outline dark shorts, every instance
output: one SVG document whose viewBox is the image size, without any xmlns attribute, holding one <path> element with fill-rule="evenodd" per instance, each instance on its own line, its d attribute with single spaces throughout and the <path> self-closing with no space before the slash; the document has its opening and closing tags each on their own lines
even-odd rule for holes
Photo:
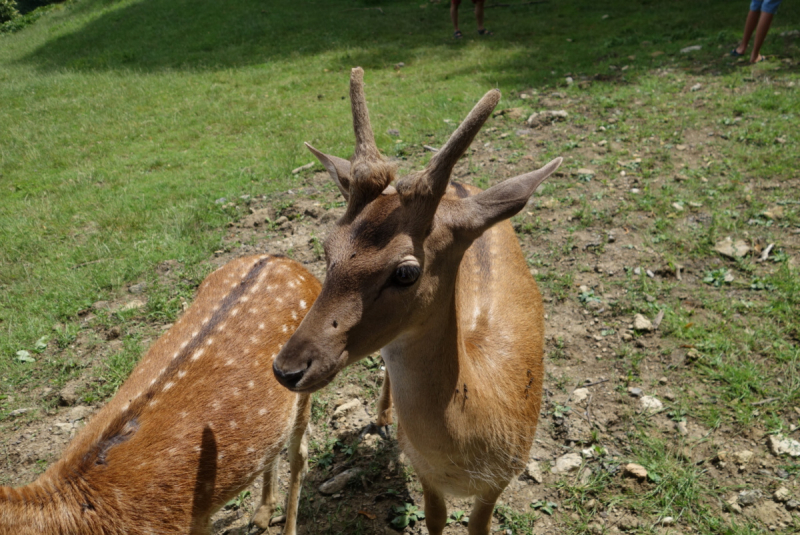
<svg viewBox="0 0 800 535">
<path fill-rule="evenodd" d="M 750 11 L 759 11 L 774 15 L 777 11 L 782 1 L 783 0 L 751 0 Z"/>
<path fill-rule="evenodd" d="M 451 0 L 451 4 L 452 4 L 456 6 L 460 5 L 461 1 L 462 0 Z M 472 3 L 475 4 L 480 3 L 478 2 L 482 2 L 485 0 L 472 0 Z M 779 1 L 781 0 L 777 0 Z"/>
</svg>

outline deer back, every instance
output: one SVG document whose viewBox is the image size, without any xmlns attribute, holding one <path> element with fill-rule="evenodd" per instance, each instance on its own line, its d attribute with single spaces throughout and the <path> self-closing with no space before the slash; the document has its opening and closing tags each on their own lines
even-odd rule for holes
<svg viewBox="0 0 800 535">
<path fill-rule="evenodd" d="M 59 460 L 34 483 L 20 489 L 0 488 L 0 533 L 146 533 L 205 532 L 211 515 L 252 482 L 283 447 L 294 424 L 298 396 L 278 384 L 271 370 L 273 358 L 296 329 L 319 292 L 321 284 L 299 264 L 286 258 L 263 255 L 236 259 L 214 272 L 201 284 L 194 303 L 169 331 L 157 340 L 113 398 L 79 433 Z"/>
</svg>

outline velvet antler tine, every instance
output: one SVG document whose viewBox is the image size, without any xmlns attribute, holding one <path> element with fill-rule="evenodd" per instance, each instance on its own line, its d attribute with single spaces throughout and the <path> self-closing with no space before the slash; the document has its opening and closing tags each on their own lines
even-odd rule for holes
<svg viewBox="0 0 800 535">
<path fill-rule="evenodd" d="M 374 136 L 369 117 L 364 90 L 363 77 L 365 72 L 359 67 L 351 69 L 350 86 L 350 93 L 354 132 L 356 139 L 356 144 L 355 157 L 358 159 L 363 158 L 367 160 L 381 159 L 380 155 L 375 142 Z"/>
<path fill-rule="evenodd" d="M 477 103 L 466 118 L 451 136 L 445 145 L 430 161 L 426 169 L 427 172 L 433 180 L 434 191 L 441 189 L 442 194 L 452 171 L 457 161 L 465 152 L 500 100 L 501 94 L 499 90 L 493 88 Z"/>
</svg>

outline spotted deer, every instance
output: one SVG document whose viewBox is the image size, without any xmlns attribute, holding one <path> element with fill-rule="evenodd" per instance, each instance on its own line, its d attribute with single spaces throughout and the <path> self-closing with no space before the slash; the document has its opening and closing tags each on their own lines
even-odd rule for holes
<svg viewBox="0 0 800 535">
<path fill-rule="evenodd" d="M 426 524 L 431 535 L 440 535 L 448 519 L 443 495 L 476 496 L 469 524 L 469 534 L 489 534 L 494 506 L 502 491 L 526 464 L 537 424 L 541 400 L 543 368 L 543 309 L 541 297 L 508 219 L 523 208 L 535 190 L 562 163 L 559 157 L 538 170 L 512 178 L 485 190 L 449 182 L 452 170 L 500 99 L 499 90 L 489 90 L 423 170 L 401 178 L 393 187 L 394 168 L 381 157 L 374 140 L 363 89 L 363 71 L 358 67 L 351 72 L 350 91 L 356 146 L 352 161 L 322 153 L 309 146 L 332 177 L 347 201 L 346 211 L 324 242 L 328 271 L 318 300 L 273 363 L 277 380 L 297 392 L 310 393 L 327 385 L 341 369 L 381 348 L 387 374 L 378 408 L 378 425 L 390 424 L 393 397 L 398 421 L 397 436 L 423 487 Z"/>
<path fill-rule="evenodd" d="M 277 471 L 280 450 L 288 443 L 291 475 L 287 500 L 285 534 L 294 535 L 300 488 L 307 458 L 305 434 L 310 411 L 309 395 L 290 392 L 276 382 L 271 368 L 274 357 L 296 329 L 320 291 L 320 283 L 300 265 L 288 258 L 264 255 L 235 259 L 203 280 L 193 304 L 175 324 L 157 340 L 113 398 L 81 429 L 59 460 L 34 482 L 21 488 L 0 487 L 0 535 L 210 534 L 210 517 L 263 473 L 263 492 L 252 522 L 266 529 L 277 503 Z"/>
</svg>

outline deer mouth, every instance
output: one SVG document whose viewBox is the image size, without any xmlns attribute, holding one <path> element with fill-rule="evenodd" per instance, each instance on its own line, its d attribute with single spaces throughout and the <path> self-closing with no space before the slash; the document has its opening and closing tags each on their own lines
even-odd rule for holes
<svg viewBox="0 0 800 535">
<path fill-rule="evenodd" d="M 323 358 L 312 359 L 307 362 L 306 366 L 299 370 L 288 372 L 278 367 L 278 358 L 273 364 L 273 371 L 278 381 L 284 386 L 293 392 L 302 393 L 312 393 L 321 389 L 331 383 L 336 376 L 348 363 L 348 352 L 344 349 L 336 359 L 333 359 L 333 365 L 328 365 Z"/>
</svg>

